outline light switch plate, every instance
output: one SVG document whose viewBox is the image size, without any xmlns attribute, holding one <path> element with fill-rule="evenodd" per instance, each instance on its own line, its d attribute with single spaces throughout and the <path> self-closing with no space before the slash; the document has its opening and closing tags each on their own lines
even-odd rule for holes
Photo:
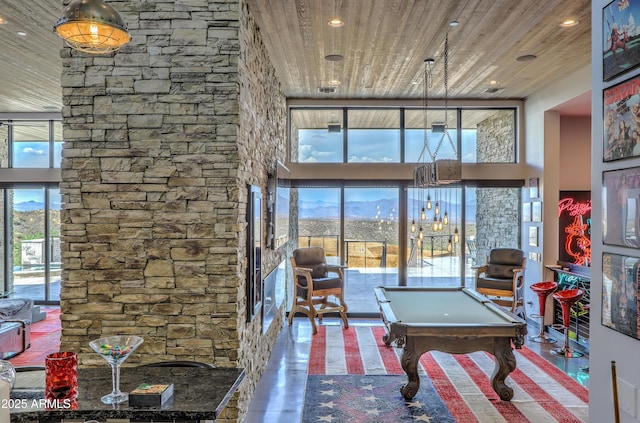
<svg viewBox="0 0 640 423">
<path fill-rule="evenodd" d="M 617 377 L 618 391 L 618 397 L 620 410 L 630 415 L 635 418 L 636 416 L 636 388 L 629 383 Z"/>
</svg>

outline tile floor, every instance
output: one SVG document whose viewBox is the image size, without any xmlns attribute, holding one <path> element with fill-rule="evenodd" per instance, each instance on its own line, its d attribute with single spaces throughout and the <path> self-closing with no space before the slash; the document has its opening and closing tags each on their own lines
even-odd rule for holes
<svg viewBox="0 0 640 423">
<path fill-rule="evenodd" d="M 266 423 L 299 422 L 301 418 L 307 375 L 307 367 L 312 335 L 308 319 L 301 317 L 295 317 L 292 327 L 285 323 L 257 389 L 246 416 L 244 423 Z M 552 363 L 583 385 L 588 387 L 589 375 L 580 369 L 588 365 L 588 357 L 567 359 L 552 355 L 549 350 L 562 346 L 562 340 L 558 339 L 558 344 L 546 345 L 530 342 L 527 335 L 526 346 L 533 350 Z M 380 323 L 380 319 L 365 319 L 349 318 L 350 325 L 370 325 L 376 323 Z M 325 318 L 323 324 L 341 324 L 338 319 Z M 539 329 L 535 327 L 529 326 L 529 334 L 537 334 Z"/>
</svg>

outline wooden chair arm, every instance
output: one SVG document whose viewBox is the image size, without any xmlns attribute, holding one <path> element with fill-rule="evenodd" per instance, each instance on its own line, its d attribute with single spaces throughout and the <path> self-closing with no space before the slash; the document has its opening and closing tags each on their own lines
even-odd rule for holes
<svg viewBox="0 0 640 423">
<path fill-rule="evenodd" d="M 299 287 L 304 289 L 309 290 L 309 292 L 313 291 L 313 279 L 311 273 L 312 269 L 308 268 L 300 267 L 293 267 L 294 281 L 295 285 L 299 286 Z M 299 283 L 298 278 L 299 276 L 305 278 L 307 282 L 307 286 L 304 286 Z"/>
<path fill-rule="evenodd" d="M 476 271 L 476 275 L 478 275 L 488 270 L 488 265 L 486 264 L 482 264 L 484 265 L 478 265 L 470 267 Z"/>
<path fill-rule="evenodd" d="M 343 270 L 343 266 L 329 265 L 326 266 L 326 267 L 328 271 L 331 271 L 337 273 L 344 284 L 344 277 Z"/>
<path fill-rule="evenodd" d="M 295 272 L 296 271 L 303 272 L 312 272 L 312 269 L 310 268 L 298 267 L 294 267 Z"/>
</svg>

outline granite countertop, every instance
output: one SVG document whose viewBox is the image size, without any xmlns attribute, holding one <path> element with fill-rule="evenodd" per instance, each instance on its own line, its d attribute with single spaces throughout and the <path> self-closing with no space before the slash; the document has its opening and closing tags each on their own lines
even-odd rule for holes
<svg viewBox="0 0 640 423">
<path fill-rule="evenodd" d="M 44 372 L 38 371 L 41 382 L 32 387 L 16 384 L 22 386 L 11 391 L 12 406 L 11 413 L 11 422 L 28 422 L 36 420 L 53 421 L 64 419 L 91 419 L 101 421 L 108 419 L 135 419 L 136 421 L 215 420 L 225 407 L 244 377 L 244 369 L 172 367 L 122 367 L 120 374 L 120 389 L 124 392 L 129 392 L 142 383 L 161 384 L 174 383 L 173 398 L 160 407 L 130 407 L 127 402 L 116 405 L 103 404 L 99 398 L 111 392 L 112 388 L 111 369 L 107 366 L 98 368 L 79 368 L 77 404 L 72 407 L 52 409 L 47 409 L 38 401 L 44 397 Z"/>
</svg>

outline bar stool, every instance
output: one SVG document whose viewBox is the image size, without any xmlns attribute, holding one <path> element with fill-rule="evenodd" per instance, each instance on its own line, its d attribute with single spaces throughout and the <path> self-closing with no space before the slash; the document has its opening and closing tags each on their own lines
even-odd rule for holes
<svg viewBox="0 0 640 423">
<path fill-rule="evenodd" d="M 583 289 L 569 289 L 556 292 L 553 295 L 554 299 L 558 301 L 562 308 L 563 323 L 565 334 L 565 342 L 564 347 L 551 350 L 551 354 L 556 355 L 561 355 L 567 358 L 572 358 L 583 357 L 582 353 L 570 349 L 569 342 L 570 310 L 574 303 L 581 299 L 584 293 Z"/>
<path fill-rule="evenodd" d="M 534 336 L 530 336 L 530 340 L 534 342 L 547 344 L 556 343 L 556 339 L 550 337 L 545 334 L 545 327 L 544 323 L 546 303 L 547 297 L 556 290 L 558 285 L 557 282 L 551 281 L 546 281 L 533 284 L 529 287 L 538 295 L 539 307 L 539 317 L 541 318 L 539 335 Z M 531 316 L 535 318 L 536 314 Z"/>
</svg>

